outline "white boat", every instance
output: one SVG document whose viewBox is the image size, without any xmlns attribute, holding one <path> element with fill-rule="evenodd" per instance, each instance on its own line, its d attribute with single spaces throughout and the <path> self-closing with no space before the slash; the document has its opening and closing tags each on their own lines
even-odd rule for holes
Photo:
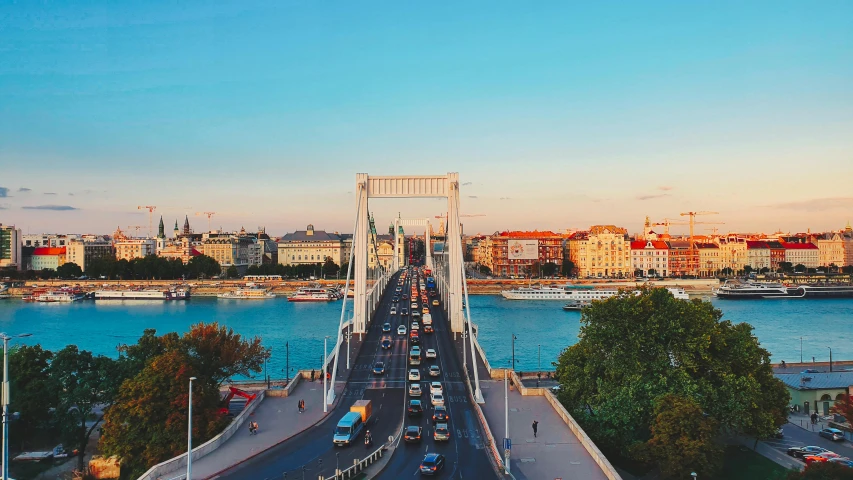
<svg viewBox="0 0 853 480">
<path fill-rule="evenodd" d="M 296 293 L 287 298 L 289 302 L 320 302 L 331 301 L 339 299 L 340 297 L 326 288 L 318 287 L 307 287 L 298 289 Z"/>
<path fill-rule="evenodd" d="M 611 288 L 607 289 L 597 289 L 593 286 L 589 285 L 578 285 L 568 284 L 561 287 L 554 286 L 544 287 L 523 287 L 510 290 L 505 290 L 500 293 L 504 298 L 512 300 L 560 300 L 564 301 L 599 300 L 605 299 L 613 296 L 619 293 L 619 290 Z M 685 300 L 689 298 L 683 288 L 670 287 L 666 289 L 676 298 Z"/>
<path fill-rule="evenodd" d="M 753 299 L 776 298 L 793 298 L 793 289 L 790 288 L 780 283 L 762 282 L 748 282 L 744 283 L 736 282 L 728 282 L 718 288 L 714 293 L 718 299 Z"/>
<path fill-rule="evenodd" d="M 10 298 L 11 296 L 8 292 L 9 288 L 8 285 L 2 284 L 0 284 L 0 300 Z"/>
<path fill-rule="evenodd" d="M 190 296 L 189 290 L 183 289 L 168 289 L 164 290 L 152 289 L 142 289 L 138 290 L 99 290 L 95 292 L 95 300 L 157 300 L 161 301 L 182 300 L 187 300 Z"/>
<path fill-rule="evenodd" d="M 614 296 L 618 294 L 619 290 L 590 290 L 588 287 L 586 292 L 581 291 L 576 294 L 575 297 L 569 300 L 563 309 L 567 311 L 580 310 L 584 307 L 591 305 L 593 301 L 606 299 Z M 682 287 L 667 287 L 666 290 L 675 298 L 681 300 L 689 300 L 689 296 Z M 640 295 L 642 290 L 632 290 L 633 295 Z"/>
<path fill-rule="evenodd" d="M 81 292 L 64 289 L 54 290 L 42 292 L 34 295 L 31 301 L 46 303 L 69 303 L 79 301 L 85 299 L 85 294 Z"/>
<path fill-rule="evenodd" d="M 226 299 L 243 299 L 250 300 L 276 298 L 276 295 L 262 288 L 243 288 L 228 292 L 222 293 L 217 295 L 217 298 Z"/>
</svg>

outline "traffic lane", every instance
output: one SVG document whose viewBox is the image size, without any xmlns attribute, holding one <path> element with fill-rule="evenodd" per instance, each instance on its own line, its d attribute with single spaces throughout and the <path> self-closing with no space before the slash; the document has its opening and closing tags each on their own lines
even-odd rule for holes
<svg viewBox="0 0 853 480">
<path fill-rule="evenodd" d="M 787 452 L 787 448 L 793 447 L 812 446 L 818 446 L 829 450 L 844 456 L 853 458 L 853 447 L 847 440 L 835 442 L 819 436 L 816 432 L 811 432 L 791 423 L 788 423 L 782 426 L 784 437 L 781 439 L 766 439 L 764 442 L 783 452 Z"/>
</svg>

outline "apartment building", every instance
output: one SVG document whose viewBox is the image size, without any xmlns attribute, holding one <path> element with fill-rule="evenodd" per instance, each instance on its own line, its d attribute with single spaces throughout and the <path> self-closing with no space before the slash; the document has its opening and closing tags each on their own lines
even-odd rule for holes
<svg viewBox="0 0 853 480">
<path fill-rule="evenodd" d="M 669 248 L 666 242 L 657 240 L 639 240 L 631 242 L 631 262 L 632 268 L 635 272 L 639 271 L 641 276 L 667 276 L 669 273 Z"/>
<path fill-rule="evenodd" d="M 747 253 L 747 260 L 746 265 L 750 266 L 755 271 L 760 271 L 764 268 L 771 269 L 771 250 L 767 242 L 759 241 L 750 241 L 746 241 Z"/>
<path fill-rule="evenodd" d="M 603 278 L 623 278 L 633 276 L 633 269 L 631 263 L 631 246 L 626 229 L 612 225 L 597 225 L 592 227 L 587 231 L 579 231 L 572 234 L 567 241 L 568 258 L 575 264 L 578 271 L 578 276 L 584 278 L 590 277 Z"/>
<path fill-rule="evenodd" d="M 714 243 L 704 242 L 694 243 L 694 244 L 698 257 L 698 265 L 699 275 L 703 277 L 713 277 L 717 275 L 723 267 L 721 265 L 720 249 L 718 245 Z"/>
<path fill-rule="evenodd" d="M 21 230 L 12 225 L 4 225 L 0 224 L 0 268 L 13 268 L 20 271 L 23 267 L 23 263 L 21 237 Z"/>
<path fill-rule="evenodd" d="M 816 243 L 819 253 L 819 265 L 825 267 L 833 265 L 840 267 L 844 265 L 845 260 L 844 241 L 841 235 L 833 232 L 818 235 L 812 243 Z"/>
<path fill-rule="evenodd" d="M 39 247 L 35 248 L 31 259 L 32 270 L 38 271 L 46 269 L 51 270 L 55 270 L 66 262 L 66 246 L 61 247 Z"/>
<path fill-rule="evenodd" d="M 807 268 L 816 268 L 820 266 L 820 258 L 818 245 L 808 242 L 782 242 L 786 254 L 785 261 L 791 263 L 793 267 L 799 264 L 803 265 Z"/>
<path fill-rule="evenodd" d="M 549 231 L 505 231 L 496 233 L 480 241 L 478 246 L 480 263 L 488 267 L 495 275 L 512 276 L 523 276 L 531 274 L 535 265 L 539 266 L 549 262 L 561 266 L 563 257 L 563 245 L 564 239 L 562 235 Z"/>
<path fill-rule="evenodd" d="M 113 244 L 109 241 L 102 239 L 90 239 L 82 238 L 80 239 L 71 239 L 66 246 L 66 261 L 72 263 L 78 264 L 84 273 L 88 265 L 95 259 L 108 258 L 115 258 Z"/>
<path fill-rule="evenodd" d="M 117 260 L 125 259 L 129 261 L 135 258 L 143 258 L 149 255 L 156 255 L 157 251 L 157 244 L 156 239 L 143 239 L 121 238 L 115 237 L 114 243 L 115 255 Z"/>
</svg>

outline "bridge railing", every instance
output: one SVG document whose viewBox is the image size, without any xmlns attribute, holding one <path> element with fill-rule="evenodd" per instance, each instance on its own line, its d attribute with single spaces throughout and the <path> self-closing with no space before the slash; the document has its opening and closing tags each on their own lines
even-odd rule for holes
<svg viewBox="0 0 853 480">
<path fill-rule="evenodd" d="M 348 468 L 342 470 L 338 469 L 333 477 L 325 477 L 321 475 L 318 476 L 318 480 L 343 480 L 352 478 L 356 476 L 375 462 L 382 458 L 384 452 L 387 448 L 387 445 L 383 444 L 383 445 L 363 459 L 353 459 L 353 465 Z"/>
</svg>

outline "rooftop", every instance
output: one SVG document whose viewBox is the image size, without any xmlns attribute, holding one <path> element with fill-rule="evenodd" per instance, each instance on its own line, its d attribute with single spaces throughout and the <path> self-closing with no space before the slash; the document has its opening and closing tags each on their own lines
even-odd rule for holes
<svg viewBox="0 0 853 480">
<path fill-rule="evenodd" d="M 836 389 L 843 388 L 847 388 L 853 384 L 853 372 L 836 372 L 830 373 L 817 373 L 803 374 L 799 373 L 789 374 L 775 374 L 775 376 L 792 389 L 801 390 Z M 807 378 L 811 380 L 803 380 Z"/>
<path fill-rule="evenodd" d="M 819 250 L 818 246 L 811 243 L 803 243 L 781 242 L 785 249 L 808 250 Z"/>
<path fill-rule="evenodd" d="M 66 255 L 66 247 L 38 247 L 34 249 L 33 254 L 35 256 L 62 255 Z"/>
</svg>

